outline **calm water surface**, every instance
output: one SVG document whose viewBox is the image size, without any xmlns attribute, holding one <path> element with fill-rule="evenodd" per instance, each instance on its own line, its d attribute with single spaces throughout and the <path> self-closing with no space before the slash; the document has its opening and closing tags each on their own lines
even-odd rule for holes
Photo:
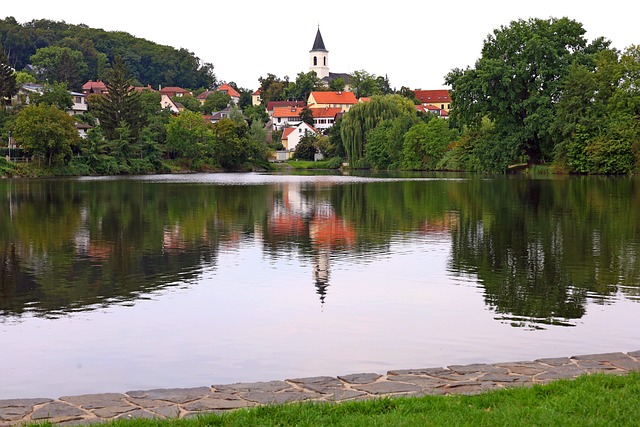
<svg viewBox="0 0 640 427">
<path fill-rule="evenodd" d="M 0 186 L 0 398 L 35 397 L 216 384 L 429 367 L 468 363 L 510 361 L 588 353 L 640 350 L 640 180 L 632 178 L 572 177 L 536 179 L 442 175 L 379 178 L 330 175 L 205 174 L 201 175 L 53 180 L 3 180 Z"/>
</svg>

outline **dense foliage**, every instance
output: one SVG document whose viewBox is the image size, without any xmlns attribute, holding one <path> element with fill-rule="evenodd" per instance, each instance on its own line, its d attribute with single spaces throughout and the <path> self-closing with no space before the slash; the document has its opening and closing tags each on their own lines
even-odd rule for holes
<svg viewBox="0 0 640 427">
<path fill-rule="evenodd" d="M 75 25 L 43 19 L 20 24 L 12 16 L 0 21 L 0 45 L 8 55 L 12 66 L 17 70 L 21 70 L 30 65 L 34 65 L 40 77 L 52 83 L 56 81 L 66 81 L 72 89 L 78 90 L 80 85 L 88 80 L 104 79 L 110 62 L 120 55 L 133 73 L 133 79 L 141 85 L 164 86 L 178 86 L 188 88 L 210 88 L 217 85 L 212 64 L 203 62 L 189 50 L 160 45 L 124 32 L 110 32 L 100 29 L 89 28 L 85 25 Z"/>
</svg>

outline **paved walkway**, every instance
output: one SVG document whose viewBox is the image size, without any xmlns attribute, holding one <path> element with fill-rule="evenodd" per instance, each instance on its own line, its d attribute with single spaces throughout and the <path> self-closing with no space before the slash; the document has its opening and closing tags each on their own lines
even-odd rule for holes
<svg viewBox="0 0 640 427">
<path fill-rule="evenodd" d="M 58 424 L 84 424 L 118 418 L 150 418 L 183 417 L 205 412 L 215 412 L 266 404 L 306 401 L 326 401 L 333 402 L 364 399 L 386 396 L 406 396 L 460 394 L 472 394 L 506 387 L 523 386 L 598 372 L 625 374 L 631 371 L 640 371 L 640 351 L 625 353 L 613 353 L 542 359 L 532 361 L 489 364 L 455 365 L 444 368 L 410 369 L 389 371 L 386 375 L 371 373 L 354 374 L 335 377 L 315 377 L 253 383 L 242 383 L 183 389 L 162 389 L 61 397 L 57 399 L 22 399 L 0 400 L 0 427 L 11 426 L 31 421 L 48 421 Z"/>
</svg>

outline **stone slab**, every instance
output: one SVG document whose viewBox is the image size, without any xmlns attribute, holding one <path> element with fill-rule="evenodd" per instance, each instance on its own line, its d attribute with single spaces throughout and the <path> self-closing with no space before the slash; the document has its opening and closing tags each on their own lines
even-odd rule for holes
<svg viewBox="0 0 640 427">
<path fill-rule="evenodd" d="M 381 375 L 374 373 L 357 373 L 359 374 L 354 374 L 338 376 L 339 379 L 345 382 L 351 384 L 366 384 L 374 382 L 380 378 L 381 378 Z"/>
<path fill-rule="evenodd" d="M 238 383 L 226 385 L 213 385 L 212 387 L 218 391 L 239 392 L 259 391 L 266 392 L 276 392 L 285 390 L 291 388 L 291 385 L 283 381 L 270 381 L 268 382 L 242 383 Z"/>
<path fill-rule="evenodd" d="M 212 391 L 207 387 L 199 387 L 195 388 L 182 388 L 162 389 L 158 389 L 139 391 L 131 391 L 125 393 L 132 398 L 167 401 L 175 403 L 184 403 L 206 397 Z"/>
<path fill-rule="evenodd" d="M 76 419 L 87 415 L 87 413 L 76 407 L 64 402 L 54 401 L 55 402 L 48 403 L 34 410 L 31 414 L 31 420 L 41 420 L 62 421 Z"/>
</svg>

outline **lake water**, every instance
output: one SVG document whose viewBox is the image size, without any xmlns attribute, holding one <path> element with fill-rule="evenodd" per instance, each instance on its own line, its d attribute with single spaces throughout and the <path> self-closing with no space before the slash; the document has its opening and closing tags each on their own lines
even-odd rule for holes
<svg viewBox="0 0 640 427">
<path fill-rule="evenodd" d="M 529 179 L 515 176 L 419 175 L 374 177 L 368 176 L 239 174 L 200 174 L 121 178 L 88 178 L 53 180 L 0 180 L 0 398 L 41 397 L 218 384 L 431 367 L 481 362 L 511 361 L 589 353 L 640 350 L 640 180 L 636 178 L 564 177 Z"/>
</svg>

